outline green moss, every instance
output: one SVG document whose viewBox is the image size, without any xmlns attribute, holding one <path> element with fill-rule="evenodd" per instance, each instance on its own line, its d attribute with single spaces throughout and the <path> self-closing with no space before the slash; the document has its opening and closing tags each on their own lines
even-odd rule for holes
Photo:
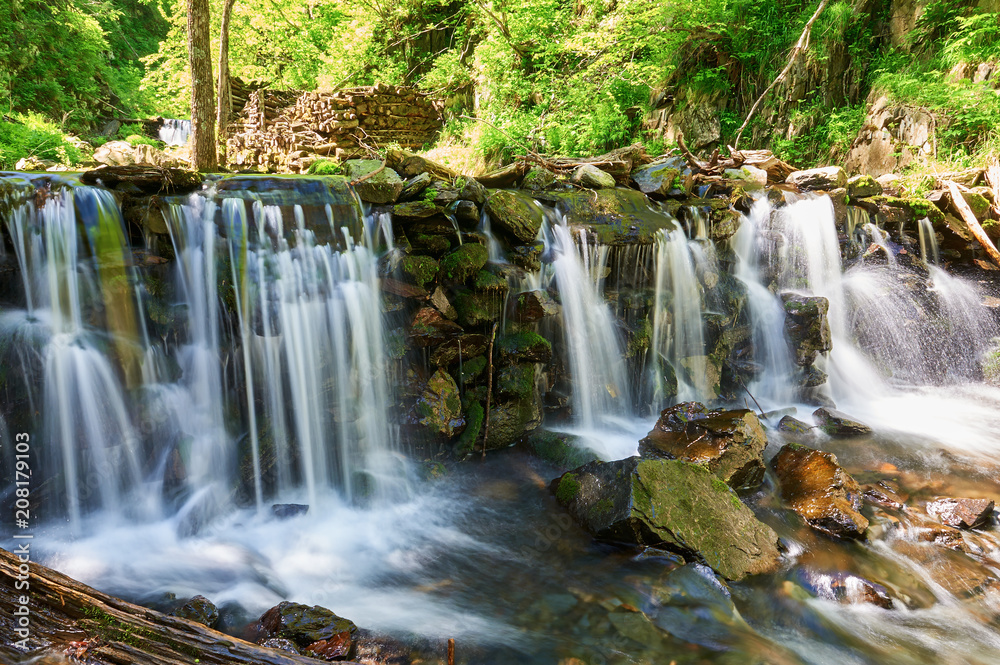
<svg viewBox="0 0 1000 665">
<path fill-rule="evenodd" d="M 563 504 L 568 504 L 574 499 L 579 492 L 581 487 L 576 475 L 572 473 L 566 473 L 561 478 L 556 490 L 556 497 L 559 502 Z"/>
<path fill-rule="evenodd" d="M 307 174 L 314 175 L 340 175 L 342 171 L 341 165 L 338 161 L 330 159 L 319 159 L 312 163 L 307 171 Z"/>
<path fill-rule="evenodd" d="M 610 514 L 614 507 L 614 505 L 611 499 L 606 497 L 597 502 L 592 509 L 592 519 L 599 519 Z"/>
<path fill-rule="evenodd" d="M 465 411 L 466 427 L 458 439 L 455 448 L 455 452 L 456 456 L 463 457 L 471 453 L 474 449 L 476 442 L 479 437 L 485 416 L 485 412 L 481 403 L 477 401 L 473 401 Z"/>
<path fill-rule="evenodd" d="M 487 361 L 486 357 L 481 355 L 463 362 L 458 373 L 457 380 L 460 384 L 467 384 L 472 382 L 483 373 L 486 367 Z"/>
<path fill-rule="evenodd" d="M 648 318 L 642 320 L 637 328 L 628 340 L 626 351 L 626 358 L 633 358 L 646 352 L 649 348 L 652 337 L 652 325 Z"/>
<path fill-rule="evenodd" d="M 509 288 L 507 280 L 499 276 L 495 275 L 487 270 L 480 270 L 476 276 L 474 283 L 474 288 L 479 291 L 493 291 L 498 292 L 503 291 L 507 291 Z"/>
<path fill-rule="evenodd" d="M 552 350 L 551 343 L 546 339 L 534 331 L 523 331 L 498 337 L 497 347 L 502 355 L 514 361 L 547 362 L 551 356 Z"/>
<path fill-rule="evenodd" d="M 488 260 L 488 250 L 484 246 L 477 243 L 466 243 L 442 258 L 440 265 L 442 275 L 452 282 L 464 282 L 478 273 Z"/>
<path fill-rule="evenodd" d="M 402 260 L 401 265 L 403 272 L 417 285 L 423 287 L 428 283 L 434 280 L 439 271 L 440 267 L 438 261 L 430 257 L 426 256 L 417 255 L 415 256 L 407 256 Z"/>
<path fill-rule="evenodd" d="M 498 388 L 501 394 L 521 398 L 528 397 L 533 393 L 535 385 L 535 366 L 531 364 L 518 364 L 506 367 L 501 370 L 497 379 Z"/>
</svg>

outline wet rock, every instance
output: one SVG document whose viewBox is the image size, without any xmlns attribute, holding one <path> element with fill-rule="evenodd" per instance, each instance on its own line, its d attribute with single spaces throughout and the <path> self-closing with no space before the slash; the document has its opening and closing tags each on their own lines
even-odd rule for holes
<svg viewBox="0 0 1000 665">
<path fill-rule="evenodd" d="M 458 192 L 458 199 L 480 205 L 485 203 L 489 194 L 487 188 L 473 178 L 465 178 L 458 181 L 455 185 L 460 185 Z"/>
<path fill-rule="evenodd" d="M 830 190 L 845 187 L 847 183 L 847 175 L 839 165 L 819 168 L 793 172 L 786 178 L 785 182 L 806 190 Z"/>
<path fill-rule="evenodd" d="M 679 460 L 632 458 L 610 462 L 593 462 L 565 474 L 553 483 L 557 499 L 579 523 L 598 539 L 649 547 L 661 547 L 704 562 L 728 579 L 741 579 L 747 575 L 774 571 L 778 564 L 777 536 L 769 527 L 759 521 L 730 488 L 704 467 Z"/>
<path fill-rule="evenodd" d="M 994 508 L 994 501 L 985 499 L 955 498 L 943 497 L 928 503 L 926 507 L 926 512 L 948 526 L 964 529 L 975 529 L 985 526 L 992 517 Z"/>
<path fill-rule="evenodd" d="M 837 228 L 843 228 L 847 221 L 849 197 L 845 188 L 838 188 L 828 192 L 828 196 L 834 209 L 834 218 Z"/>
<path fill-rule="evenodd" d="M 942 547 L 934 543 L 902 540 L 895 540 L 891 544 L 893 550 L 917 563 L 934 582 L 959 599 L 968 599 L 983 595 L 991 590 L 995 591 L 1000 590 L 1000 581 L 995 572 L 962 552 Z"/>
<path fill-rule="evenodd" d="M 450 438 L 458 432 L 466 425 L 462 415 L 460 392 L 452 376 L 442 369 L 438 369 L 430 379 L 415 406 L 415 410 L 421 424 L 430 430 Z"/>
<path fill-rule="evenodd" d="M 417 200 L 394 205 L 392 209 L 394 218 L 409 219 L 413 219 L 426 218 L 441 212 L 442 208 L 430 201 Z"/>
<path fill-rule="evenodd" d="M 452 282 L 464 282 L 478 273 L 488 261 L 488 250 L 484 246 L 477 243 L 465 243 L 452 252 L 441 258 L 440 265 L 440 270 L 442 277 Z"/>
<path fill-rule="evenodd" d="M 481 355 L 487 350 L 487 339 L 484 335 L 474 334 L 467 334 L 449 340 L 435 348 L 431 355 L 431 362 L 435 365 L 441 367 L 450 367 L 462 360 L 466 361 Z"/>
<path fill-rule="evenodd" d="M 534 323 L 548 316 L 559 315 L 560 307 L 545 291 L 531 291 L 518 294 L 516 298 L 514 317 L 519 323 Z"/>
<path fill-rule="evenodd" d="M 535 364 L 515 364 L 504 367 L 497 373 L 495 386 L 501 397 L 522 398 L 529 397 L 535 389 Z"/>
<path fill-rule="evenodd" d="M 501 356 L 509 362 L 549 363 L 552 356 L 552 347 L 550 342 L 536 333 L 526 331 L 501 336 L 497 338 L 496 343 L 497 350 Z"/>
<path fill-rule="evenodd" d="M 220 614 L 218 609 L 213 603 L 203 596 L 197 595 L 185 602 L 184 604 L 170 612 L 169 615 L 189 620 L 202 624 L 211 628 L 217 624 Z"/>
<path fill-rule="evenodd" d="M 404 183 L 396 172 L 390 168 L 383 168 L 383 163 L 377 160 L 348 160 L 343 164 L 344 172 L 348 179 L 352 181 L 352 186 L 362 200 L 374 204 L 392 204 L 398 200 L 404 188 Z M 365 180 L 360 179 L 370 175 Z"/>
<path fill-rule="evenodd" d="M 832 348 L 832 336 L 828 318 L 829 302 L 827 298 L 816 296 L 805 296 L 789 292 L 781 293 L 786 314 L 785 321 L 785 332 L 795 352 L 796 363 L 800 366 L 812 365 L 819 353 L 829 352 Z"/>
<path fill-rule="evenodd" d="M 399 201 L 408 201 L 414 199 L 422 193 L 432 182 L 433 178 L 431 174 L 426 171 L 407 180 L 399 196 Z"/>
<path fill-rule="evenodd" d="M 846 186 L 848 195 L 852 200 L 879 195 L 883 190 L 881 185 L 870 175 L 857 175 L 848 179 Z"/>
<path fill-rule="evenodd" d="M 436 309 L 429 307 L 424 307 L 416 311 L 411 322 L 410 335 L 410 340 L 415 347 L 421 348 L 437 345 L 451 338 L 463 334 L 463 329 L 457 324 L 444 318 Z"/>
<path fill-rule="evenodd" d="M 410 649 L 404 644 L 387 636 L 375 634 L 362 629 L 358 634 L 355 643 L 356 653 L 353 658 L 359 665 L 409 665 L 413 662 L 410 655 Z"/>
<path fill-rule="evenodd" d="M 536 239 L 543 220 L 543 214 L 541 209 L 531 197 L 519 192 L 502 190 L 494 193 L 486 203 L 486 212 L 490 219 L 493 230 L 504 234 L 523 243 L 531 243 Z"/>
<path fill-rule="evenodd" d="M 893 601 L 885 587 L 853 574 L 842 571 L 830 573 L 823 573 L 807 568 L 798 570 L 798 576 L 804 587 L 820 598 L 848 604 L 868 603 L 884 609 L 893 609 Z"/>
<path fill-rule="evenodd" d="M 144 166 L 125 166 L 121 167 L 104 167 L 84 172 L 80 177 L 81 182 L 88 185 L 101 185 L 110 189 L 128 190 L 140 194 L 177 194 L 193 192 L 201 188 L 204 180 L 200 173 L 173 168 L 163 169 Z"/>
<path fill-rule="evenodd" d="M 825 407 L 815 410 L 812 415 L 817 420 L 819 429 L 828 435 L 834 437 L 847 437 L 867 435 L 873 430 L 868 426 L 835 409 Z"/>
<path fill-rule="evenodd" d="M 863 497 L 866 502 L 886 509 L 899 511 L 904 507 L 905 499 L 900 493 L 898 485 L 890 481 L 883 480 L 876 483 L 863 486 Z"/>
<path fill-rule="evenodd" d="M 654 427 L 639 444 L 640 456 L 682 460 L 704 465 L 734 489 L 753 489 L 761 483 L 765 470 L 762 454 L 767 444 L 767 436 L 756 415 L 750 410 L 709 410 L 700 403 L 688 402 L 664 409 Z"/>
<path fill-rule="evenodd" d="M 672 217 L 652 208 L 646 196 L 632 189 L 615 188 L 592 191 L 575 190 L 555 193 L 551 196 L 565 212 L 565 219 L 576 239 L 582 229 L 598 243 L 610 246 L 616 246 L 655 243 L 658 230 L 672 231 L 678 227 Z"/>
<path fill-rule="evenodd" d="M 787 414 L 781 418 L 777 426 L 777 430 L 783 433 L 786 439 L 792 441 L 801 443 L 810 441 L 815 438 L 813 427 Z"/>
<path fill-rule="evenodd" d="M 522 438 L 525 434 L 538 428 L 541 424 L 542 414 L 539 396 L 536 392 L 527 397 L 497 404 L 489 410 L 489 431 L 485 442 L 487 450 L 504 448 L 512 445 Z"/>
<path fill-rule="evenodd" d="M 632 172 L 631 177 L 642 194 L 663 197 L 683 193 L 680 171 L 669 163 L 662 163 L 641 167 Z"/>
<path fill-rule="evenodd" d="M 541 266 L 541 256 L 544 249 L 543 243 L 537 242 L 529 245 L 519 245 L 511 248 L 508 257 L 513 264 L 529 272 L 537 272 Z"/>
<path fill-rule="evenodd" d="M 458 314 L 444 290 L 439 285 L 430 296 L 430 301 L 446 319 L 453 320 L 457 319 Z"/>
<path fill-rule="evenodd" d="M 275 638 L 282 638 L 292 641 L 298 648 L 306 648 L 322 641 L 337 641 L 348 646 L 345 655 L 350 651 L 353 637 L 358 629 L 354 623 L 337 615 L 328 609 L 318 606 L 311 606 L 285 601 L 267 611 L 260 619 L 258 623 L 265 636 L 258 643 Z"/>
<path fill-rule="evenodd" d="M 329 661 L 344 660 L 348 658 L 353 644 L 350 631 L 343 631 L 334 635 L 328 639 L 323 639 L 308 645 L 304 649 L 304 654 L 314 658 Z"/>
<path fill-rule="evenodd" d="M 571 179 L 573 183 L 586 188 L 594 189 L 613 188 L 616 184 L 614 177 L 597 167 L 591 164 L 581 164 L 574 172 Z"/>
<path fill-rule="evenodd" d="M 723 174 L 726 179 L 742 181 L 744 189 L 749 190 L 761 189 L 767 185 L 768 175 L 766 171 L 750 165 L 745 165 L 737 169 L 726 169 Z"/>
<path fill-rule="evenodd" d="M 537 192 L 546 190 L 552 187 L 556 182 L 556 177 L 552 172 L 546 169 L 536 167 L 531 169 L 524 177 L 521 183 L 521 188 L 523 189 Z"/>
<path fill-rule="evenodd" d="M 261 643 L 262 646 L 284 652 L 301 655 L 301 653 L 294 643 L 290 640 L 282 638 L 270 638 Z"/>
<path fill-rule="evenodd" d="M 783 501 L 812 527 L 829 535 L 842 538 L 863 538 L 869 522 L 860 512 L 862 505 L 860 485 L 838 464 L 835 455 L 792 443 L 783 447 L 771 462 L 780 484 Z"/>
<path fill-rule="evenodd" d="M 573 435 L 545 430 L 537 430 L 526 439 L 525 444 L 532 454 L 562 469 L 573 469 L 598 459 L 597 455 L 592 451 L 581 446 L 578 442 L 578 438 Z"/>
<path fill-rule="evenodd" d="M 414 256 L 407 256 L 401 261 L 400 265 L 404 274 L 408 276 L 417 286 L 423 287 L 428 283 L 433 281 L 439 270 L 439 262 L 428 256 L 416 255 Z"/>
<path fill-rule="evenodd" d="M 478 206 L 471 201 L 459 200 L 449 209 L 462 229 L 474 229 L 480 224 L 480 214 Z"/>
<path fill-rule="evenodd" d="M 280 520 L 288 519 L 308 513 L 309 509 L 309 505 L 288 503 L 289 504 L 272 504 L 271 509 L 273 516 Z"/>
</svg>

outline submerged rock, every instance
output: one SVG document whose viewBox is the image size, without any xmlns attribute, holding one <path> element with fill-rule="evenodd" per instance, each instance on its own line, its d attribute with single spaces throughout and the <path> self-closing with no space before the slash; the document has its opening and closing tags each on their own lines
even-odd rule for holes
<svg viewBox="0 0 1000 665">
<path fill-rule="evenodd" d="M 639 444 L 640 456 L 683 460 L 703 465 L 735 489 L 753 489 L 761 483 L 765 470 L 762 454 L 767 444 L 767 436 L 757 416 L 750 410 L 709 410 L 699 403 L 689 401 L 663 410 L 655 426 Z"/>
<path fill-rule="evenodd" d="M 771 465 L 778 477 L 783 501 L 812 527 L 832 536 L 844 538 L 863 538 L 870 523 L 860 512 L 862 505 L 861 487 L 838 463 L 835 455 L 792 443 L 784 446 L 772 460 Z"/>
<path fill-rule="evenodd" d="M 816 596 L 826 599 L 846 604 L 868 603 L 886 609 L 892 609 L 893 601 L 885 587 L 853 574 L 843 571 L 825 573 L 807 568 L 803 568 L 798 571 L 798 576 L 805 587 Z"/>
<path fill-rule="evenodd" d="M 557 499 L 579 523 L 598 539 L 641 546 L 662 547 L 707 564 L 726 578 L 737 580 L 749 575 L 774 571 L 778 565 L 777 535 L 766 525 L 759 521 L 730 488 L 704 467 L 679 460 L 633 458 L 611 462 L 592 462 L 565 474 L 553 483 Z"/>
<path fill-rule="evenodd" d="M 581 446 L 574 435 L 551 431 L 542 429 L 535 432 L 526 439 L 525 444 L 532 454 L 563 469 L 570 469 L 578 467 L 590 462 L 598 460 L 597 455 L 592 451 Z"/>
<path fill-rule="evenodd" d="M 814 363 L 819 353 L 832 351 L 832 335 L 828 319 L 829 301 L 826 297 L 800 295 L 795 293 L 785 292 L 781 296 L 786 314 L 785 323 L 785 332 L 794 350 L 796 363 L 800 366 L 807 366 Z"/>
<path fill-rule="evenodd" d="M 494 192 L 487 202 L 485 208 L 493 229 L 511 237 L 523 243 L 531 243 L 536 239 L 543 220 L 543 214 L 541 209 L 532 198 L 524 194 L 517 192 L 503 190 Z"/>
<path fill-rule="evenodd" d="M 994 508 L 994 501 L 985 499 L 955 498 L 943 497 L 927 504 L 926 509 L 927 513 L 949 526 L 965 529 L 975 529 L 986 525 L 992 516 Z"/>
<path fill-rule="evenodd" d="M 203 596 L 197 595 L 187 601 L 169 613 L 170 615 L 190 620 L 212 628 L 218 623 L 220 615 L 218 608 L 209 600 Z"/>
<path fill-rule="evenodd" d="M 873 430 L 868 426 L 835 409 L 825 407 L 815 410 L 812 415 L 818 420 L 820 430 L 832 437 L 849 437 L 870 434 Z"/>
<path fill-rule="evenodd" d="M 793 172 L 787 177 L 785 182 L 807 190 L 829 190 L 846 187 L 847 182 L 847 176 L 844 170 L 837 165 L 813 169 Z"/>
</svg>

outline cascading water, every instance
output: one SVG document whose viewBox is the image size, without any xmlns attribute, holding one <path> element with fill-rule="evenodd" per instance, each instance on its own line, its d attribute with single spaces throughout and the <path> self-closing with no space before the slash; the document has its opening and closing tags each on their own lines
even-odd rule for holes
<svg viewBox="0 0 1000 665">
<path fill-rule="evenodd" d="M 181 146 L 186 145 L 190 137 L 191 131 L 191 121 L 180 119 L 164 119 L 162 124 L 158 132 L 158 138 L 169 146 Z"/>
</svg>

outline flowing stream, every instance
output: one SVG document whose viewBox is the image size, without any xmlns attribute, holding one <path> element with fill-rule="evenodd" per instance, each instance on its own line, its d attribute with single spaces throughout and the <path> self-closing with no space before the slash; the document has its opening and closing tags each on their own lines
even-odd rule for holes
<svg viewBox="0 0 1000 665">
<path fill-rule="evenodd" d="M 918 525 L 873 519 L 873 528 L 890 535 L 863 543 L 825 541 L 760 490 L 757 514 L 781 535 L 787 564 L 778 573 L 724 586 L 709 570 L 657 551 L 639 554 L 594 543 L 556 504 L 547 484 L 560 471 L 518 449 L 453 467 L 444 478 L 422 479 L 399 426 L 388 417 L 400 386 L 389 343 L 392 313 L 384 310 L 381 266 L 395 254 L 392 219 L 365 213 L 351 191 L 315 185 L 316 179 L 226 178 L 188 196 L 164 197 L 163 213 L 173 261 L 142 263 L 134 241 L 112 194 L 67 177 L 46 184 L 11 174 L 0 214 L 20 281 L 0 309 L 0 348 L 7 371 L 0 433 L 6 446 L 19 427 L 39 432 L 46 523 L 35 540 L 48 565 L 107 592 L 153 606 L 201 593 L 221 607 L 223 628 L 236 633 L 282 599 L 325 606 L 367 628 L 422 639 L 430 652 L 455 637 L 468 663 L 1000 663 L 1000 536 L 995 529 L 964 535 L 968 553 L 929 556 Z M 571 383 L 572 418 L 551 428 L 571 432 L 607 460 L 635 454 L 657 411 L 671 401 L 713 400 L 710 321 L 721 318 L 718 275 L 728 269 L 743 289 L 757 374 L 745 390 L 765 409 L 789 409 L 812 424 L 793 352 L 784 336 L 783 292 L 828 299 L 832 351 L 816 364 L 830 379 L 820 393 L 877 431 L 871 439 L 820 439 L 816 445 L 833 453 L 863 483 L 890 467 L 913 498 L 968 492 L 1000 497 L 1000 389 L 981 382 L 980 364 L 998 331 L 978 285 L 942 269 L 932 229 L 918 226 L 922 259 L 902 261 L 885 231 L 865 221 L 844 236 L 863 235 L 867 252 L 846 262 L 829 198 L 808 195 L 777 210 L 760 198 L 726 247 L 713 245 L 705 219 L 688 233 L 669 216 L 638 260 L 649 325 L 648 352 L 628 357 L 626 329 L 607 300 L 613 251 L 547 208 L 540 271 L 508 278 L 513 288 L 557 293 L 561 315 L 550 336 Z M 878 580 L 896 599 L 888 610 L 860 601 L 860 578 Z M 495 265 L 508 265 L 485 215 L 481 227 Z M 783 434 L 771 429 L 768 458 L 781 447 Z M 271 504 L 309 506 L 283 516 Z"/>
</svg>

